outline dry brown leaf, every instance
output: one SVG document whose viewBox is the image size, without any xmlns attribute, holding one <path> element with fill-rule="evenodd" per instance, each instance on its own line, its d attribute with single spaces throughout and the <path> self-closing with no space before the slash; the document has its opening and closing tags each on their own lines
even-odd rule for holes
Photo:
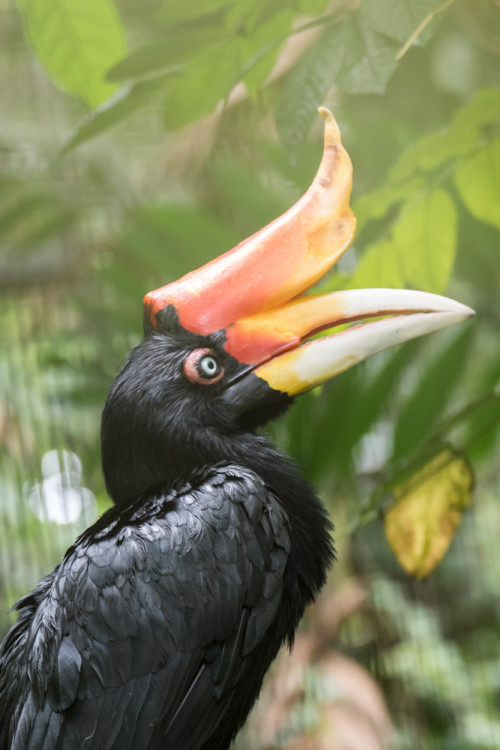
<svg viewBox="0 0 500 750">
<path fill-rule="evenodd" d="M 460 523 L 463 512 L 472 501 L 472 492 L 474 477 L 472 470 L 466 459 L 447 449 L 436 456 L 408 481 L 396 489 L 394 493 L 395 501 L 385 517 L 385 532 L 388 541 L 402 567 L 409 573 L 421 579 L 429 575 L 443 558 Z"/>
</svg>

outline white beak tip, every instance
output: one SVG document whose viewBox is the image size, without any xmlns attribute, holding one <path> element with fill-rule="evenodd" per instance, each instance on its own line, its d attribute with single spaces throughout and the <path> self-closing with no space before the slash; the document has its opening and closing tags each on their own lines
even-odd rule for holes
<svg viewBox="0 0 500 750">
<path fill-rule="evenodd" d="M 462 305 L 463 310 L 462 310 L 465 317 L 471 317 L 475 315 L 476 311 L 468 306 L 466 305 Z"/>
<path fill-rule="evenodd" d="M 474 310 L 468 306 L 462 303 L 450 298 L 438 295 L 428 295 L 435 298 L 436 302 L 435 306 L 429 308 L 429 311 L 436 312 L 449 312 L 461 316 L 464 320 L 476 314 Z"/>
</svg>

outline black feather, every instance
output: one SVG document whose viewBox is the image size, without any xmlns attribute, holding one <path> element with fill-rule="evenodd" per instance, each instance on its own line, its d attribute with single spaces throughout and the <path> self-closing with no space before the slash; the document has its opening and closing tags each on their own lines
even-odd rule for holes
<svg viewBox="0 0 500 750">
<path fill-rule="evenodd" d="M 183 379 L 181 363 L 190 347 L 221 344 L 179 331 L 175 336 L 150 336 L 133 354 L 112 389 L 103 418 L 103 463 L 108 486 L 116 505 L 79 537 L 56 569 L 15 605 L 20 615 L 0 649 L 0 750 L 51 750 L 73 748 L 117 750 L 147 749 L 226 750 L 258 695 L 265 672 L 284 641 L 290 642 L 305 607 L 322 585 L 333 554 L 326 515 L 312 488 L 298 476 L 291 462 L 248 428 L 251 418 L 232 411 L 221 382 L 214 390 L 194 387 Z M 229 381 L 239 365 L 225 355 Z"/>
</svg>

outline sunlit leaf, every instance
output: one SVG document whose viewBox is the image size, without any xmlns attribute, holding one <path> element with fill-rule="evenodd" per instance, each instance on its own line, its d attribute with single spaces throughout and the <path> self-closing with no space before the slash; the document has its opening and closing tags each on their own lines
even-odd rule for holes
<svg viewBox="0 0 500 750">
<path fill-rule="evenodd" d="M 417 173 L 429 171 L 440 166 L 455 156 L 460 145 L 460 139 L 454 139 L 447 133 L 431 133 L 424 136 L 400 155 L 390 173 L 390 182 L 397 183 L 412 177 Z"/>
<path fill-rule="evenodd" d="M 455 182 L 461 196 L 470 212 L 480 221 L 484 221 L 500 228 L 500 139 L 497 139 L 477 154 L 464 161 L 458 168 L 455 177 Z"/>
<path fill-rule="evenodd" d="M 453 267 L 456 249 L 456 210 L 452 200 L 446 192 L 439 190 L 429 193 L 415 192 L 422 183 L 416 178 L 401 190 L 389 186 L 359 201 L 362 225 L 368 218 L 381 218 L 393 204 L 409 198 L 392 228 L 392 236 L 368 247 L 348 285 L 352 289 L 366 286 L 397 287 L 407 285 L 436 292 L 444 291 Z"/>
<path fill-rule="evenodd" d="M 400 217 L 393 227 L 392 236 L 401 265 L 403 275 L 407 282 L 416 288 L 437 292 L 443 291 L 448 283 L 455 259 L 457 239 L 457 214 L 455 205 L 446 191 L 440 189 L 419 195 L 408 203 L 403 209 Z"/>
<path fill-rule="evenodd" d="M 353 288 L 376 287 L 401 288 L 404 284 L 404 279 L 401 270 L 401 263 L 399 258 L 397 249 L 391 240 L 386 240 L 370 246 L 366 250 L 353 276 L 350 280 L 348 287 Z"/>
<path fill-rule="evenodd" d="M 126 49 L 125 32 L 117 10 L 112 0 L 41 0 L 17 0 L 22 15 L 27 38 L 39 60 L 55 84 L 66 91 L 80 97 L 91 107 L 97 106 L 111 96 L 117 87 L 105 81 L 105 74 L 108 68 L 123 56 Z"/>
<path fill-rule="evenodd" d="M 452 159 L 462 158 L 477 148 L 477 144 L 484 138 L 485 130 L 500 121 L 500 92 L 496 90 L 485 90 L 479 92 L 470 102 L 458 110 L 447 130 L 434 133 L 427 134 L 400 155 L 391 171 L 390 182 L 397 183 L 407 179 L 418 172 L 428 172 L 444 165 Z"/>
<path fill-rule="evenodd" d="M 422 178 L 413 178 L 413 179 L 401 185 L 394 186 L 390 184 L 365 194 L 361 198 L 357 200 L 354 206 L 354 210 L 357 220 L 357 234 L 359 235 L 369 221 L 383 218 L 392 207 L 408 200 L 423 187 L 424 183 Z"/>
<path fill-rule="evenodd" d="M 436 456 L 406 483 L 398 487 L 394 493 L 394 503 L 385 516 L 385 531 L 387 539 L 401 565 L 408 573 L 421 579 L 430 575 L 445 554 L 460 523 L 463 512 L 471 503 L 474 475 L 466 459 L 447 449 Z"/>
<path fill-rule="evenodd" d="M 450 128 L 450 133 L 460 137 L 462 141 L 468 145 L 475 143 L 479 137 L 483 136 L 485 129 L 494 124 L 498 124 L 500 120 L 500 89 L 486 89 L 478 92 L 464 107 L 459 109 L 453 118 Z"/>
</svg>

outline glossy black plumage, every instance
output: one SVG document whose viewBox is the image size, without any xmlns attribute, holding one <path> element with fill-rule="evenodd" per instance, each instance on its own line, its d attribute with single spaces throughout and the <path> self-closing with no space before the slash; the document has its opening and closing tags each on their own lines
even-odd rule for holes
<svg viewBox="0 0 500 750">
<path fill-rule="evenodd" d="M 254 385 L 248 405 L 241 402 L 240 365 L 224 353 L 220 336 L 196 337 L 172 323 L 170 335 L 150 335 L 132 354 L 110 393 L 103 420 L 103 465 L 110 493 L 116 505 L 78 539 L 55 571 L 17 604 L 19 619 L 6 638 L 0 657 L 0 747 L 4 750 L 53 750 L 57 748 L 225 750 L 242 724 L 258 694 L 264 674 L 283 641 L 292 642 L 294 631 L 305 607 L 323 583 L 332 552 L 325 513 L 311 486 L 299 477 L 290 461 L 254 432 L 256 426 L 285 407 L 282 396 Z M 182 377 L 182 363 L 189 351 L 207 344 L 226 368 L 224 380 L 211 387 L 194 386 Z M 238 391 L 238 399 L 231 398 L 231 387 Z"/>
</svg>

